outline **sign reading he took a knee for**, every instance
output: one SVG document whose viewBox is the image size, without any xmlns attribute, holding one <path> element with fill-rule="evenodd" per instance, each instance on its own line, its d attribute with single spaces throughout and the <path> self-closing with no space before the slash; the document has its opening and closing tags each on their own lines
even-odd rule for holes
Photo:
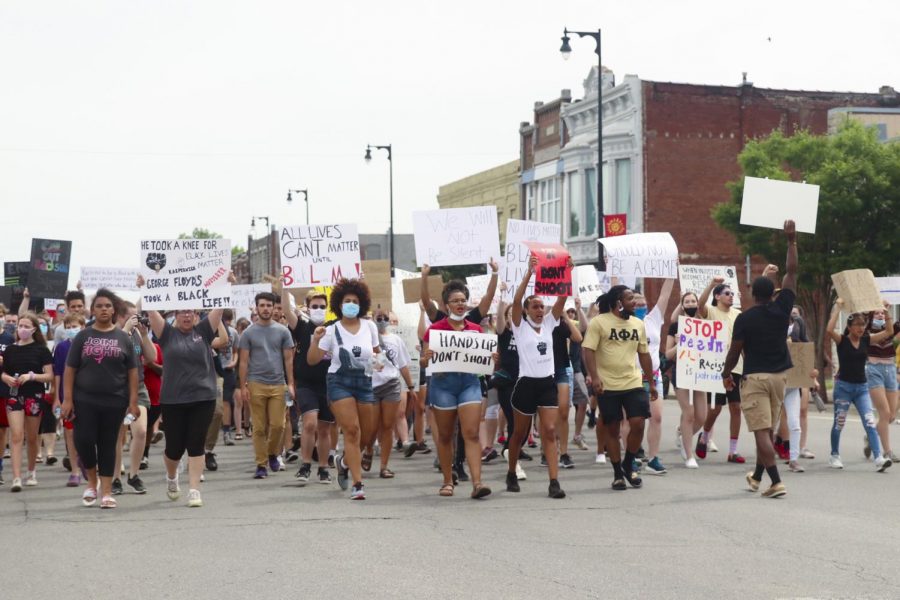
<svg viewBox="0 0 900 600">
<path fill-rule="evenodd" d="M 220 239 L 178 239 L 174 240 L 146 240 L 141 242 L 141 272 L 146 283 L 141 291 L 142 308 L 148 310 L 207 309 L 231 307 L 231 285 L 228 280 L 228 274 L 231 268 L 231 253 L 230 240 Z"/>
<path fill-rule="evenodd" d="M 725 393 L 721 375 L 730 343 L 724 321 L 706 320 L 679 316 L 678 345 L 676 359 L 678 384 L 680 388 L 716 393 Z"/>
<path fill-rule="evenodd" d="M 534 293 L 543 296 L 572 296 L 572 274 L 568 266 L 569 253 L 565 247 L 559 244 L 549 244 L 537 242 L 524 242 L 530 251 L 538 260 L 535 275 Z"/>
<path fill-rule="evenodd" d="M 427 367 L 427 374 L 447 372 L 470 373 L 481 375 L 489 375 L 494 372 L 493 354 L 497 349 L 497 335 L 491 334 L 437 330 L 431 330 L 429 337 L 429 347 L 434 353 L 432 358 Z"/>
<path fill-rule="evenodd" d="M 360 253 L 357 224 L 328 224 L 326 225 L 300 225 L 280 227 L 278 241 L 280 249 L 282 270 L 284 277 L 283 284 L 285 288 L 312 288 L 318 286 L 332 286 L 342 278 L 358 278 L 360 274 Z"/>
<path fill-rule="evenodd" d="M 603 238 L 599 240 L 604 246 L 607 258 L 607 272 L 609 276 L 621 278 L 627 276 L 649 278 L 678 279 L 678 247 L 669 232 L 650 232 Z"/>
</svg>

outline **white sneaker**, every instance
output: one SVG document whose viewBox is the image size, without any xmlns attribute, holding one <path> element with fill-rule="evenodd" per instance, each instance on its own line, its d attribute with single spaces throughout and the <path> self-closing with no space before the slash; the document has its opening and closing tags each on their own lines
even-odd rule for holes
<svg viewBox="0 0 900 600">
<path fill-rule="evenodd" d="M 12 480 L 12 484 L 10 490 L 12 492 L 20 492 L 22 489 L 22 482 L 21 478 L 15 478 Z"/>
<path fill-rule="evenodd" d="M 843 469 L 843 464 L 839 455 L 832 454 L 829 458 L 829 467 L 836 469 Z"/>
<path fill-rule="evenodd" d="M 27 476 L 25 482 L 25 486 L 33 487 L 39 485 L 37 480 L 35 471 L 28 471 Z"/>
<path fill-rule="evenodd" d="M 892 465 L 892 459 L 888 456 L 880 456 L 875 459 L 875 465 L 878 472 L 883 472 Z"/>
<path fill-rule="evenodd" d="M 169 479 L 166 476 L 167 488 L 167 495 L 170 500 L 177 500 L 180 496 L 180 489 L 177 474 L 175 479 Z"/>
<path fill-rule="evenodd" d="M 683 450 L 683 443 L 680 425 L 676 430 L 676 440 L 675 444 L 677 449 L 682 450 Z"/>
<path fill-rule="evenodd" d="M 698 463 L 694 457 L 685 460 L 685 467 L 689 469 L 698 469 L 699 467 Z"/>
<path fill-rule="evenodd" d="M 521 465 L 521 463 L 517 462 L 516 467 L 516 474 L 517 480 L 521 481 L 527 479 L 527 476 L 524 470 Z"/>
<path fill-rule="evenodd" d="M 607 462 L 606 456 L 605 453 L 599 453 L 598 455 L 597 453 L 595 460 L 595 464 L 606 464 Z"/>
<path fill-rule="evenodd" d="M 707 445 L 709 453 L 710 452 L 719 452 L 719 450 L 711 438 L 708 441 Z"/>
<path fill-rule="evenodd" d="M 278 471 L 285 471 L 286 467 L 285 466 L 285 462 L 282 456 L 278 455 L 276 459 L 278 463 Z"/>
<path fill-rule="evenodd" d="M 195 489 L 190 489 L 189 494 L 187 506 L 190 507 L 203 507 L 203 502 L 201 496 L 200 491 Z"/>
</svg>

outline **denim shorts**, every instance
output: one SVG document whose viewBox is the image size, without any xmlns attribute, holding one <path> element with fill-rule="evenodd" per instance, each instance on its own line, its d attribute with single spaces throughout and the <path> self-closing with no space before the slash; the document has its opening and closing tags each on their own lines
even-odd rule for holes
<svg viewBox="0 0 900 600">
<path fill-rule="evenodd" d="M 428 389 L 429 401 L 431 407 L 438 410 L 454 410 L 461 406 L 468 404 L 481 403 L 482 397 L 481 383 L 477 375 L 469 373 L 436 373 L 431 375 Z"/>
<path fill-rule="evenodd" d="M 868 362 L 865 369 L 869 389 L 878 388 L 883 388 L 887 391 L 896 391 L 898 387 L 896 369 L 895 364 L 875 363 Z"/>
<path fill-rule="evenodd" d="M 372 378 L 360 371 L 359 373 L 328 373 L 326 378 L 327 394 L 327 399 L 329 403 L 350 397 L 354 398 L 356 401 L 368 403 L 375 402 L 374 397 L 372 383 Z"/>
</svg>

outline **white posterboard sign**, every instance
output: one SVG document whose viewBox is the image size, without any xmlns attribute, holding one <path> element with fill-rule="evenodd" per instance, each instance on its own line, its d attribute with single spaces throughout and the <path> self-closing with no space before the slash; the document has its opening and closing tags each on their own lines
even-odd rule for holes
<svg viewBox="0 0 900 600">
<path fill-rule="evenodd" d="M 429 349 L 435 352 L 427 368 L 429 374 L 446 372 L 465 373 L 471 373 L 481 375 L 490 375 L 494 370 L 493 353 L 497 351 L 497 335 L 471 332 L 462 332 L 443 330 L 431 330 L 429 334 Z"/>
<path fill-rule="evenodd" d="M 602 238 L 598 240 L 603 244 L 606 251 L 607 274 L 611 277 L 623 278 L 627 276 L 649 278 L 678 279 L 678 247 L 669 232 L 649 232 Z"/>
<path fill-rule="evenodd" d="M 141 240 L 141 272 L 146 283 L 141 290 L 141 307 L 146 310 L 213 309 L 231 307 L 231 285 L 227 279 L 231 266 L 231 240 L 219 239 L 178 239 L 174 240 Z"/>
<path fill-rule="evenodd" d="M 596 271 L 600 286 L 604 291 L 608 291 L 612 286 L 611 278 L 607 271 L 600 271 Z M 636 285 L 636 277 L 632 275 L 626 275 L 617 277 L 617 285 L 621 284 L 626 286 L 630 289 L 634 289 Z"/>
<path fill-rule="evenodd" d="M 249 319 L 251 315 L 251 310 L 255 305 L 255 296 L 260 293 L 267 292 L 272 293 L 272 287 L 270 283 L 260 283 L 262 284 L 231 285 L 231 292 L 232 296 L 231 306 L 235 314 L 235 320 L 243 317 Z"/>
<path fill-rule="evenodd" d="M 116 291 L 137 291 L 137 277 L 140 271 L 132 268 L 98 267 L 85 267 L 81 267 L 81 275 L 80 279 L 83 289 L 94 290 L 105 288 Z"/>
<path fill-rule="evenodd" d="M 501 264 L 501 278 L 507 285 L 507 301 L 511 301 L 527 270 L 531 252 L 524 242 L 561 243 L 561 225 L 513 219 L 508 219 L 503 260 Z M 533 275 L 526 291 L 525 298 L 533 294 L 535 276 Z"/>
<path fill-rule="evenodd" d="M 342 278 L 359 278 L 361 262 L 357 224 L 327 224 L 325 225 L 300 225 L 280 227 L 278 241 L 280 249 L 282 270 L 284 277 L 284 288 L 309 288 L 319 286 L 333 286 Z"/>
<path fill-rule="evenodd" d="M 875 279 L 881 298 L 893 305 L 900 305 L 900 276 L 890 276 L 888 277 L 876 277 Z"/>
<path fill-rule="evenodd" d="M 794 220 L 797 232 L 815 233 L 816 227 L 818 203 L 820 187 L 816 185 L 752 177 L 745 177 L 744 182 L 740 224 L 782 230 L 786 220 Z"/>
<path fill-rule="evenodd" d="M 484 275 L 472 276 L 466 278 L 467 286 L 469 290 L 469 306 L 478 306 L 487 293 L 488 286 L 490 282 L 491 274 Z M 491 314 L 496 315 L 500 299 L 499 285 L 498 285 L 491 302 L 489 312 Z"/>
<path fill-rule="evenodd" d="M 726 325 L 723 321 L 707 320 L 679 316 L 678 345 L 676 354 L 677 380 L 679 388 L 716 393 L 725 393 L 721 372 L 724 366 L 730 342 Z"/>
<path fill-rule="evenodd" d="M 496 206 L 479 206 L 473 207 L 418 211 L 412 212 L 417 265 L 442 266 L 484 264 L 499 258 L 500 248 Z"/>
<path fill-rule="evenodd" d="M 734 294 L 733 299 L 733 307 L 741 309 L 739 283 L 737 279 L 737 272 L 735 266 L 719 266 L 691 265 L 679 265 L 679 282 L 681 293 L 694 292 L 699 297 L 714 277 L 721 276 Z M 712 305 L 714 295 L 710 294 L 707 304 Z"/>
<path fill-rule="evenodd" d="M 583 306 L 587 307 L 596 302 L 597 298 L 604 293 L 604 289 L 601 285 L 598 275 L 598 272 L 593 265 L 582 265 L 577 267 L 572 271 L 573 286 L 581 300 Z"/>
</svg>

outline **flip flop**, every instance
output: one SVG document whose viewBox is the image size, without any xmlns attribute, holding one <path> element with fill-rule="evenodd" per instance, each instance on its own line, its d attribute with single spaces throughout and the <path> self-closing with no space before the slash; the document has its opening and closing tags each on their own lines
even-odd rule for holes
<svg viewBox="0 0 900 600">
<path fill-rule="evenodd" d="M 100 508 L 103 509 L 113 509 L 117 507 L 117 503 L 115 499 L 111 496 L 105 496 L 101 499 Z"/>
<path fill-rule="evenodd" d="M 385 479 L 390 479 L 395 477 L 395 473 L 389 469 L 385 467 L 385 469 L 380 470 L 379 477 Z"/>
<path fill-rule="evenodd" d="M 362 453 L 361 466 L 364 471 L 369 472 L 372 466 L 373 454 Z"/>
<path fill-rule="evenodd" d="M 97 498 L 97 489 L 88 487 L 85 490 L 82 497 L 82 501 L 84 506 L 89 507 L 93 506 L 96 502 Z"/>
<path fill-rule="evenodd" d="M 490 488 L 480 483 L 476 483 L 472 492 L 471 497 L 474 499 L 480 499 L 485 497 L 491 494 L 492 492 Z"/>
</svg>

